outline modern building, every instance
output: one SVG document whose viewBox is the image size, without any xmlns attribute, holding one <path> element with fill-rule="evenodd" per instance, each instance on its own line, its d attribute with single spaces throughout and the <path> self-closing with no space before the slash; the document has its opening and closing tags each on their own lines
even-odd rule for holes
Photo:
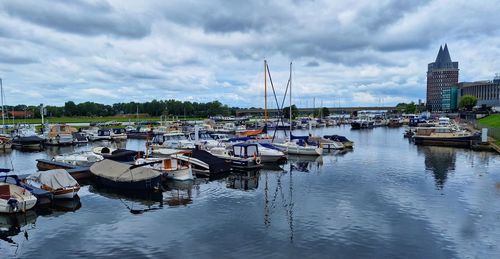
<svg viewBox="0 0 500 259">
<path fill-rule="evenodd" d="M 442 95 L 442 101 L 441 105 L 442 111 L 449 112 L 458 110 L 458 104 L 460 95 L 459 94 L 459 88 L 457 87 L 449 87 L 451 88 L 446 88 L 442 90 L 441 97 Z"/>
<path fill-rule="evenodd" d="M 500 75 L 497 74 L 493 80 L 488 80 L 472 82 L 462 82 L 457 85 L 460 89 L 460 96 L 466 95 L 470 95 L 474 96 L 478 99 L 477 106 L 496 107 L 500 107 Z"/>
<path fill-rule="evenodd" d="M 452 62 L 448 49 L 447 44 L 445 44 L 444 50 L 441 45 L 437 56 L 435 62 L 434 62 L 428 64 L 427 79 L 427 97 L 426 99 L 427 109 L 431 111 L 443 111 L 442 105 L 443 101 L 442 95 L 443 91 L 457 85 L 459 75 L 458 62 Z"/>
</svg>

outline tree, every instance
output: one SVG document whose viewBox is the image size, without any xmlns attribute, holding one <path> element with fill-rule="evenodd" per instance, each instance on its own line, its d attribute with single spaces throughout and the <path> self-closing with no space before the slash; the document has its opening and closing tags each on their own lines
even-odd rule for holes
<svg viewBox="0 0 500 259">
<path fill-rule="evenodd" d="M 289 114 L 290 108 L 291 107 L 284 107 L 283 110 L 283 114 L 284 118 L 288 119 L 289 117 L 290 119 L 290 112 Z M 298 115 L 298 110 L 296 106 L 294 105 L 291 106 L 292 110 L 292 119 L 295 119 Z"/>
<path fill-rule="evenodd" d="M 325 107 L 323 107 L 322 110 L 322 116 L 325 117 L 329 116 L 330 114 L 329 109 Z"/>
<path fill-rule="evenodd" d="M 469 112 L 477 103 L 477 97 L 470 95 L 465 95 L 460 98 L 459 105 L 460 108 L 466 108 Z"/>
<path fill-rule="evenodd" d="M 77 115 L 78 109 L 76 105 L 73 101 L 69 101 L 65 103 L 64 108 L 64 115 L 67 116 L 73 116 Z"/>
</svg>

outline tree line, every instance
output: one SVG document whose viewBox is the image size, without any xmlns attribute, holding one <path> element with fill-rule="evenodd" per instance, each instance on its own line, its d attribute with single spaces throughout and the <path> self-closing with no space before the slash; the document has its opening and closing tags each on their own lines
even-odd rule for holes
<svg viewBox="0 0 500 259">
<path fill-rule="evenodd" d="M 54 106 L 48 105 L 44 107 L 46 111 L 45 116 L 52 117 L 61 117 L 65 116 L 72 117 L 78 116 L 93 117 L 99 117 L 120 115 L 127 114 L 147 114 L 150 116 L 170 115 L 182 117 L 206 117 L 220 115 L 227 116 L 236 114 L 237 107 L 230 107 L 219 102 L 215 101 L 204 103 L 185 101 L 171 100 L 153 100 L 148 102 L 138 103 L 140 102 L 117 103 L 110 105 L 91 102 L 76 103 L 72 101 L 65 102 L 64 106 Z M 40 106 L 15 105 L 17 106 L 5 106 L 5 111 L 31 111 L 34 118 L 41 118 Z"/>
</svg>

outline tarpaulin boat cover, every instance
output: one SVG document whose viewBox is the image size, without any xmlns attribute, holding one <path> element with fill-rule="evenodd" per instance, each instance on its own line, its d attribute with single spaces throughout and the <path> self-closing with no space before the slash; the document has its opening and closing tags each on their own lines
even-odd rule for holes
<svg viewBox="0 0 500 259">
<path fill-rule="evenodd" d="M 94 175 L 118 182 L 134 182 L 146 180 L 155 178 L 160 176 L 160 173 L 149 168 L 143 167 L 134 167 L 134 166 L 106 159 L 96 163 L 91 166 L 90 170 Z"/>
<path fill-rule="evenodd" d="M 27 177 L 27 179 L 37 182 L 41 184 L 45 184 L 53 189 L 57 189 L 66 187 L 70 187 L 74 186 L 78 184 L 76 180 L 64 169 L 53 169 L 55 170 L 41 171 L 37 172 Z"/>
</svg>

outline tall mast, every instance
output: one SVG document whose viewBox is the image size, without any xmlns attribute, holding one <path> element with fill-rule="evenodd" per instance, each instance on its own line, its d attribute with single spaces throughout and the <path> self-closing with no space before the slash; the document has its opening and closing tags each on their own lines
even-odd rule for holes
<svg viewBox="0 0 500 259">
<path fill-rule="evenodd" d="M 290 104 L 289 110 L 290 124 L 290 142 L 292 139 L 291 140 L 292 130 L 292 62 L 290 62 L 290 73 L 289 77 L 290 85 L 290 94 L 289 98 Z"/>
<path fill-rule="evenodd" d="M 264 85 L 265 95 L 264 112 L 264 118 L 266 125 L 267 123 L 268 118 L 267 103 L 267 62 L 268 61 L 264 60 Z"/>
<path fill-rule="evenodd" d="M 0 79 L 0 87 L 1 103 L 2 119 L 2 126 L 4 130 L 5 128 L 5 118 L 4 105 L 4 101 L 3 84 L 1 77 Z"/>
</svg>

